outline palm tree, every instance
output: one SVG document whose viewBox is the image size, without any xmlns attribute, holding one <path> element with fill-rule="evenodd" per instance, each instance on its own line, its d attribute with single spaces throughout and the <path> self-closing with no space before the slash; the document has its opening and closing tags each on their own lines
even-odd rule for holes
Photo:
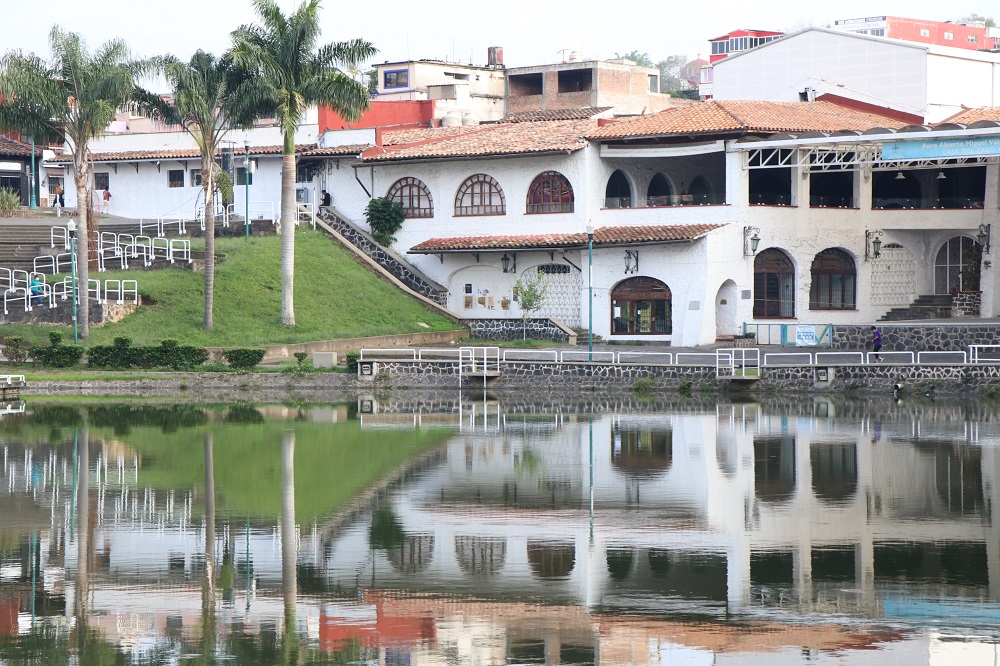
<svg viewBox="0 0 1000 666">
<path fill-rule="evenodd" d="M 201 167 L 204 208 L 205 250 L 205 279 L 203 329 L 213 329 L 214 278 L 215 268 L 215 210 L 211 203 L 214 199 L 216 172 L 215 155 L 229 131 L 236 128 L 249 129 L 258 115 L 267 109 L 252 106 L 251 101 L 266 98 L 266 91 L 260 92 L 257 80 L 247 76 L 246 72 L 235 67 L 229 57 L 216 58 L 211 54 L 198 50 L 187 64 L 171 56 L 164 57 L 162 65 L 164 74 L 173 89 L 173 107 L 174 117 L 194 139 L 201 153 Z"/>
<path fill-rule="evenodd" d="M 79 35 L 54 26 L 49 36 L 52 61 L 47 62 L 38 56 L 17 51 L 8 52 L 0 61 L 0 96 L 5 101 L 0 106 L 0 128 L 19 131 L 38 137 L 54 138 L 64 136 L 72 151 L 77 199 L 79 240 L 77 247 L 80 289 L 78 306 L 81 338 L 89 335 L 88 260 L 91 241 L 97 237 L 97 227 L 91 229 L 88 217 L 90 196 L 90 162 L 89 143 L 103 135 L 119 109 L 127 107 L 152 113 L 163 108 L 162 100 L 137 85 L 137 80 L 151 69 L 152 62 L 131 60 L 125 41 L 113 39 L 91 54 Z"/>
<path fill-rule="evenodd" d="M 233 58 L 237 64 L 253 71 L 268 89 L 268 94 L 276 109 L 276 117 L 283 133 L 283 155 L 281 185 L 281 271 L 282 293 L 281 322 L 289 326 L 295 326 L 293 291 L 294 267 L 294 234 L 297 217 L 295 198 L 295 134 L 309 105 L 321 104 L 330 107 L 346 119 L 355 120 L 368 108 L 369 94 L 367 88 L 340 70 L 364 62 L 378 52 L 368 41 L 354 40 L 318 46 L 320 32 L 318 16 L 319 0 L 306 0 L 287 18 L 274 0 L 253 0 L 261 25 L 243 25 L 233 32 Z"/>
</svg>

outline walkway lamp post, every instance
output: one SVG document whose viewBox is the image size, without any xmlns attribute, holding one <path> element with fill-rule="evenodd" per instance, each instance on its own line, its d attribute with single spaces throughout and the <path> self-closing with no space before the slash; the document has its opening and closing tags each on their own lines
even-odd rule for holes
<svg viewBox="0 0 1000 666">
<path fill-rule="evenodd" d="M 588 239 L 588 316 L 589 320 L 588 327 L 588 361 L 593 362 L 593 247 L 594 229 L 592 225 L 588 224 L 586 231 Z"/>
<path fill-rule="evenodd" d="M 71 305 L 74 345 L 79 345 L 78 326 L 78 295 L 77 272 L 76 241 L 76 224 L 75 220 L 71 219 L 67 223 L 67 230 L 70 241 L 71 249 L 71 278 L 72 288 Z"/>
<path fill-rule="evenodd" d="M 250 177 L 249 156 L 249 141 L 246 139 L 244 144 L 245 150 L 245 170 L 244 174 L 245 192 L 245 238 L 249 237 L 250 218 L 249 213 L 249 181 Z"/>
<path fill-rule="evenodd" d="M 31 161 L 29 179 L 30 194 L 29 203 L 29 207 L 32 211 L 37 207 L 37 203 L 35 187 L 35 144 L 33 136 L 31 138 Z"/>
</svg>

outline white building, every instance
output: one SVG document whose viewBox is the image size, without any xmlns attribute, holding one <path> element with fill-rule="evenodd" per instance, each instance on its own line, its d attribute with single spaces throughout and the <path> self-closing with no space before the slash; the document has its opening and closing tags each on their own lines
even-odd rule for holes
<svg viewBox="0 0 1000 666">
<path fill-rule="evenodd" d="M 712 94 L 715 99 L 740 100 L 797 101 L 829 95 L 868 105 L 896 110 L 906 122 L 940 122 L 965 108 L 1000 105 L 1000 54 L 904 41 L 822 28 L 809 28 L 755 48 L 732 55 L 714 64 Z"/>
<path fill-rule="evenodd" d="M 435 100 L 434 119 L 440 122 L 455 124 L 477 124 L 482 121 L 496 121 L 504 116 L 505 71 L 502 65 L 480 66 L 434 60 L 413 60 L 400 62 L 384 63 L 376 66 L 377 87 L 374 99 L 379 101 L 420 100 Z"/>
</svg>

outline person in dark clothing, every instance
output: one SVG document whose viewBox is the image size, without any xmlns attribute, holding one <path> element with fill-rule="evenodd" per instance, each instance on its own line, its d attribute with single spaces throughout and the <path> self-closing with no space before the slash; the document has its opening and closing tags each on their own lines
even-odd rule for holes
<svg viewBox="0 0 1000 666">
<path fill-rule="evenodd" d="M 328 207 L 332 205 L 332 195 L 325 190 L 322 190 L 321 195 L 321 203 L 320 205 L 324 207 Z"/>
<path fill-rule="evenodd" d="M 875 356 L 875 363 L 881 362 L 882 359 L 879 353 L 882 347 L 882 334 L 875 325 L 871 326 L 873 349 Z"/>
</svg>

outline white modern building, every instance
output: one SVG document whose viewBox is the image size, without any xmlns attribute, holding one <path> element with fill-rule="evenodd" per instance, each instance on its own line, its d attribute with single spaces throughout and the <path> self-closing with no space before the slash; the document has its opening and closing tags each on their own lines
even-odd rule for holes
<svg viewBox="0 0 1000 666">
<path fill-rule="evenodd" d="M 909 122 L 938 123 L 967 108 L 1000 105 L 1000 54 L 892 39 L 823 28 L 809 28 L 714 62 L 712 97 L 721 100 L 799 101 L 819 98 L 826 95 L 849 100 L 863 108 L 883 107 L 899 112 L 899 119 Z"/>
</svg>

